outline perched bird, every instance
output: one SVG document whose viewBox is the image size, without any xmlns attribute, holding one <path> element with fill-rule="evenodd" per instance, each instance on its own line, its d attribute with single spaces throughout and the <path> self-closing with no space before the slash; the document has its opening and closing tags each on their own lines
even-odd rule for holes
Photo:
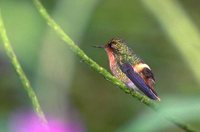
<svg viewBox="0 0 200 132">
<path fill-rule="evenodd" d="M 153 74 L 149 66 L 133 52 L 121 39 L 114 38 L 106 44 L 105 43 L 104 48 L 106 51 L 108 56 L 109 62 L 110 67 L 111 71 L 116 78 L 120 80 L 124 83 L 130 88 L 136 90 L 138 90 L 142 92 L 151 99 L 160 101 L 160 99 L 154 89 L 155 79 Z"/>
</svg>

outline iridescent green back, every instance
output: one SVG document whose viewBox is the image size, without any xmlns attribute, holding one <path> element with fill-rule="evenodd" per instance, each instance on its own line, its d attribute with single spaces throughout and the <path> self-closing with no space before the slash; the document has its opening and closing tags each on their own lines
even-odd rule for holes
<svg viewBox="0 0 200 132">
<path fill-rule="evenodd" d="M 137 63 L 143 62 L 133 51 L 133 50 L 128 47 L 125 42 L 124 42 L 120 39 L 112 39 L 110 42 L 111 45 L 114 52 L 114 54 L 118 63 L 127 63 L 127 62 L 131 64 L 132 65 L 139 64 Z"/>
</svg>

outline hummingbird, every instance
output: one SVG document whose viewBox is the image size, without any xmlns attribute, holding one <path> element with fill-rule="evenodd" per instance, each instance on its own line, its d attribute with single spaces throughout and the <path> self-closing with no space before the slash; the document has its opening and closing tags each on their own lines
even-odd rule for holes
<svg viewBox="0 0 200 132">
<path fill-rule="evenodd" d="M 121 81 L 128 87 L 131 89 L 136 90 L 141 92 L 151 99 L 160 101 L 160 99 L 154 89 L 155 79 L 151 69 L 147 64 L 134 53 L 132 49 L 129 48 L 123 40 L 116 38 L 115 38 L 106 43 L 103 47 L 107 54 L 109 62 L 110 69 L 112 73 L 115 77 Z"/>
</svg>

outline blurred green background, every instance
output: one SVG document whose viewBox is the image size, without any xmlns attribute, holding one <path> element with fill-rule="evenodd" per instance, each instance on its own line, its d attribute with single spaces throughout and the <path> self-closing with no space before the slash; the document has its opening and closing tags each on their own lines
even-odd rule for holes
<svg viewBox="0 0 200 132">
<path fill-rule="evenodd" d="M 199 38 L 198 28 L 200 28 L 200 10 L 199 6 L 200 2 L 193 0 L 188 1 L 186 0 L 179 1 L 169 0 L 177 9 L 183 15 L 179 17 L 187 19 L 191 25 L 182 28 L 175 26 L 185 23 L 175 15 L 176 19 L 175 24 L 170 23 L 172 18 L 170 14 L 171 8 L 166 12 L 160 8 L 160 14 L 154 13 L 146 0 L 85 0 L 42 0 L 42 2 L 50 14 L 84 51 L 93 59 L 102 66 L 109 70 L 107 57 L 105 51 L 100 49 L 95 49 L 90 45 L 102 45 L 114 37 L 119 37 L 125 40 L 130 47 L 142 58 L 149 64 L 155 74 L 156 82 L 156 88 L 163 104 L 163 113 L 167 112 L 177 117 L 182 121 L 192 125 L 200 129 L 200 107 L 199 103 L 200 99 L 199 74 L 198 68 L 199 66 L 200 44 L 198 40 L 194 40 L 194 34 Z M 85 131 L 94 132 L 111 132 L 115 131 L 124 132 L 145 132 L 166 131 L 181 132 L 182 130 L 170 122 L 165 120 L 160 116 L 140 102 L 128 95 L 107 81 L 97 73 L 90 69 L 88 65 L 83 62 L 71 52 L 67 45 L 50 29 L 43 18 L 39 14 L 31 1 L 23 0 L 0 0 L 0 7 L 10 41 L 20 61 L 38 96 L 43 109 L 46 114 L 67 121 L 74 120 L 80 123 L 84 126 Z M 31 102 L 22 87 L 21 83 L 8 59 L 3 48 L 2 42 L 0 42 L 0 131 L 5 132 L 9 131 L 9 124 L 15 114 L 22 111 L 26 111 L 31 109 Z M 183 35 L 181 41 L 176 41 L 177 37 L 170 36 L 169 26 L 172 33 L 176 33 L 181 36 L 180 32 L 184 32 L 187 36 Z M 167 27 L 161 21 L 165 19 L 170 21 L 166 23 Z M 156 15 L 161 15 L 165 16 L 165 13 L 170 13 L 163 18 Z M 191 28 L 195 29 L 194 33 L 188 32 Z M 193 48 L 189 50 L 188 46 Z M 180 43 L 182 41 L 186 43 Z"/>
</svg>

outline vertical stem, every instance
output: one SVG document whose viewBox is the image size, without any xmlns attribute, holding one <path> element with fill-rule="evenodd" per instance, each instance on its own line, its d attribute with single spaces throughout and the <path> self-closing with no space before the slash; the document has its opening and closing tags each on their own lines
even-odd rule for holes
<svg viewBox="0 0 200 132">
<path fill-rule="evenodd" d="M 3 20 L 1 16 L 1 11 L 0 13 L 0 35 L 2 39 L 4 46 L 4 47 L 9 58 L 14 68 L 17 73 L 17 74 L 21 80 L 22 84 L 30 99 L 32 103 L 33 108 L 34 110 L 38 116 L 43 122 L 47 123 L 47 121 L 43 112 L 40 105 L 36 95 L 33 89 L 30 84 L 30 83 L 25 74 L 19 62 L 13 49 L 7 36 L 6 30 L 4 25 Z"/>
</svg>

